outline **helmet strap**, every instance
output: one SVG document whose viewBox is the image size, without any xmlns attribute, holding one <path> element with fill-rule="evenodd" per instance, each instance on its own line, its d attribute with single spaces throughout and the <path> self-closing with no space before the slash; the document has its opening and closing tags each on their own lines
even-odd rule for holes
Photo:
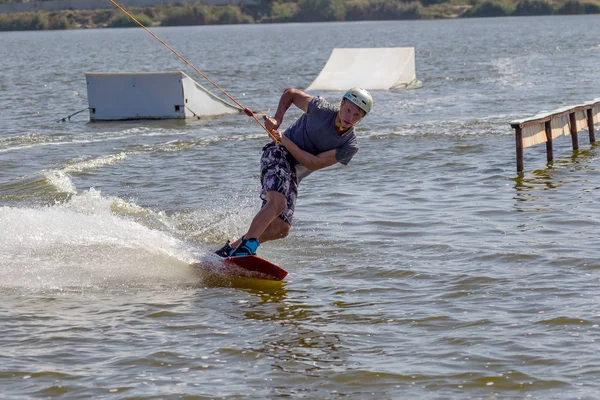
<svg viewBox="0 0 600 400">
<path fill-rule="evenodd" d="M 348 131 L 351 128 L 344 128 L 341 123 L 341 107 L 340 110 L 339 110 L 335 120 L 335 125 L 337 133 L 341 135 Z"/>
</svg>

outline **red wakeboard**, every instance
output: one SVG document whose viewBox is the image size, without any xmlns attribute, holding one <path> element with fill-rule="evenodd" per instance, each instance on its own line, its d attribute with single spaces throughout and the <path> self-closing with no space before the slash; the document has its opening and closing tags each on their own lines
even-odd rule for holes
<svg viewBox="0 0 600 400">
<path fill-rule="evenodd" d="M 257 256 L 241 256 L 237 257 L 230 257 L 223 259 L 226 266 L 231 267 L 233 272 L 237 269 L 242 270 L 241 273 L 236 275 L 261 279 L 280 281 L 284 279 L 288 274 L 288 272 L 280 267 L 268 261 Z"/>
</svg>

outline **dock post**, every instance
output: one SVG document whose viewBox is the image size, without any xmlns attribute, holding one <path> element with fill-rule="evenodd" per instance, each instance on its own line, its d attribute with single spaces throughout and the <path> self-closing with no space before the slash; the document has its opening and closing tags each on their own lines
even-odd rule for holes
<svg viewBox="0 0 600 400">
<path fill-rule="evenodd" d="M 515 126 L 516 148 L 517 173 L 523 172 L 524 168 L 523 144 L 522 142 L 522 128 L 519 126 Z"/>
<path fill-rule="evenodd" d="M 545 125 L 545 132 L 547 140 L 546 142 L 547 160 L 548 164 L 553 162 L 553 141 L 552 136 L 551 121 L 546 121 L 544 125 Z"/>
<path fill-rule="evenodd" d="M 593 117 L 593 108 L 590 108 L 586 110 L 587 114 L 587 120 L 589 133 L 590 143 L 595 143 L 595 135 Z"/>
<path fill-rule="evenodd" d="M 573 150 L 578 150 L 579 146 L 578 145 L 577 126 L 576 121 L 575 112 L 571 112 L 569 115 L 570 127 L 570 132 L 572 139 L 572 144 Z"/>
</svg>

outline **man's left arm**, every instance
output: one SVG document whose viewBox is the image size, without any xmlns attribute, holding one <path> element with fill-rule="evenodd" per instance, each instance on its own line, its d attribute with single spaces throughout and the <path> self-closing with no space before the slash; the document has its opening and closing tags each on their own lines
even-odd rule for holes
<svg viewBox="0 0 600 400">
<path fill-rule="evenodd" d="M 288 138 L 284 136 L 279 132 L 275 131 L 278 134 L 280 143 L 289 151 L 300 164 L 312 171 L 315 171 L 333 165 L 338 162 L 335 149 L 329 150 L 316 155 L 314 155 L 301 149 L 293 142 Z"/>
</svg>

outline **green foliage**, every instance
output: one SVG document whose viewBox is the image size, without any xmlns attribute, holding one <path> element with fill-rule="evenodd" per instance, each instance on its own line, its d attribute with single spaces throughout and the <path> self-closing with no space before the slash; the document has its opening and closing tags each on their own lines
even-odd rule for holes
<svg viewBox="0 0 600 400">
<path fill-rule="evenodd" d="M 584 5 L 585 13 L 588 14 L 600 14 L 600 6 L 599 4 L 591 3 L 585 3 Z"/>
<path fill-rule="evenodd" d="M 136 8 L 130 10 L 144 26 L 156 25 L 153 21 L 165 26 L 227 24 L 291 22 L 382 20 L 397 20 L 434 18 L 521 16 L 561 14 L 600 14 L 600 0 L 259 0 L 255 3 L 249 4 L 217 6 L 198 3 L 174 4 L 167 6 Z M 74 27 L 138 27 L 136 23 L 116 9 L 103 9 L 101 10 L 70 10 L 46 12 L 12 13 L 0 14 L 0 31 L 15 30 L 31 30 L 70 29 Z M 0 4 L 14 2 L 10 0 L 0 0 Z"/>
<path fill-rule="evenodd" d="M 174 7 L 166 9 L 165 15 L 161 21 L 161 25 L 166 26 L 179 26 L 198 25 L 221 24 L 238 24 L 253 23 L 254 19 L 250 16 L 243 13 L 239 6 L 234 5 L 222 6 L 211 6 L 198 3 L 188 3 L 181 7 Z"/>
<path fill-rule="evenodd" d="M 346 11 L 345 4 L 344 0 L 332 0 L 331 3 L 330 8 L 331 14 L 333 17 L 335 21 L 343 21 L 345 18 Z"/>
<path fill-rule="evenodd" d="M 473 17 L 498 17 L 507 16 L 511 15 L 513 11 L 513 7 L 510 3 L 506 3 L 498 0 L 485 0 L 485 1 L 473 7 L 470 11 L 466 13 L 466 16 Z"/>
<path fill-rule="evenodd" d="M 298 10 L 294 20 L 298 22 L 332 21 L 343 21 L 346 13 L 344 1 L 342 0 L 298 0 Z"/>
<path fill-rule="evenodd" d="M 55 30 L 62 30 L 71 29 L 73 26 L 73 22 L 64 14 L 52 14 L 48 19 L 47 25 L 46 29 Z"/>
<path fill-rule="evenodd" d="M 294 20 L 295 16 L 298 12 L 298 4 L 293 2 L 286 2 L 282 3 L 276 2 L 272 5 L 270 16 L 265 17 L 259 22 L 289 22 Z"/>
<path fill-rule="evenodd" d="M 107 24 L 113 15 L 113 11 L 111 10 L 98 10 L 97 12 L 93 14 L 91 18 L 93 23 L 98 24 Z"/>
<path fill-rule="evenodd" d="M 139 25 L 128 16 L 123 14 L 124 15 L 119 15 L 112 19 L 108 22 L 107 26 L 111 28 L 124 28 L 139 27 Z M 147 27 L 152 26 L 152 21 L 149 17 L 144 14 L 137 15 L 133 15 L 140 23 Z"/>
<path fill-rule="evenodd" d="M 419 2 L 423 5 L 421 6 L 430 6 L 435 4 L 439 4 L 448 3 L 452 0 L 422 0 Z"/>
<path fill-rule="evenodd" d="M 69 20 L 65 14 L 61 14 L 44 12 L 35 13 L 6 14 L 0 14 L 0 31 L 14 31 L 18 30 L 22 31 L 37 30 L 65 29 L 69 29 L 73 27 L 73 23 Z"/>
<path fill-rule="evenodd" d="M 272 15 L 271 11 L 274 6 L 277 2 L 273 0 L 260 0 L 251 3 L 247 3 L 243 1 L 240 2 L 241 11 L 245 14 L 252 16 L 256 20 L 260 20 L 263 22 Z"/>
<path fill-rule="evenodd" d="M 551 15 L 554 13 L 554 8 L 552 4 L 547 0 L 520 0 L 516 5 L 513 15 L 518 16 Z"/>
<path fill-rule="evenodd" d="M 409 19 L 418 19 L 421 14 L 421 6 L 419 2 L 415 1 L 407 3 L 399 0 L 349 0 L 346 5 L 346 19 L 354 21 L 363 20 L 386 20 Z"/>
<path fill-rule="evenodd" d="M 40 29 L 39 17 L 34 19 L 34 13 L 24 13 L 19 16 L 19 18 L 13 18 L 8 14 L 0 14 L 0 31 L 23 30 L 35 30 Z"/>
<path fill-rule="evenodd" d="M 212 13 L 209 6 L 197 3 L 189 4 L 191 3 L 187 3 L 182 7 L 173 7 L 167 9 L 165 17 L 162 18 L 161 25 L 166 26 L 177 26 L 200 25 L 213 23 L 217 20 Z"/>
<path fill-rule="evenodd" d="M 465 4 L 459 5 L 454 5 L 451 3 L 440 3 L 420 8 L 420 18 L 425 19 L 434 19 L 457 18 L 462 17 L 464 13 L 470 9 L 470 6 Z"/>
<path fill-rule="evenodd" d="M 144 14 L 153 20 L 158 18 L 158 14 L 155 8 L 151 7 L 145 7 L 143 10 L 143 14 Z"/>
<path fill-rule="evenodd" d="M 418 19 L 420 16 L 421 3 L 417 1 L 406 2 L 392 1 L 388 1 L 383 4 L 385 5 L 382 9 L 381 19 Z"/>
<path fill-rule="evenodd" d="M 216 8 L 217 22 L 219 24 L 245 24 L 254 22 L 253 18 L 247 15 L 243 14 L 239 6 L 228 5 L 224 7 L 220 7 Z"/>
<path fill-rule="evenodd" d="M 562 5 L 562 6 L 557 9 L 557 13 L 563 15 L 585 14 L 585 5 L 580 2 L 581 1 L 575 0 L 569 0 Z"/>
</svg>

